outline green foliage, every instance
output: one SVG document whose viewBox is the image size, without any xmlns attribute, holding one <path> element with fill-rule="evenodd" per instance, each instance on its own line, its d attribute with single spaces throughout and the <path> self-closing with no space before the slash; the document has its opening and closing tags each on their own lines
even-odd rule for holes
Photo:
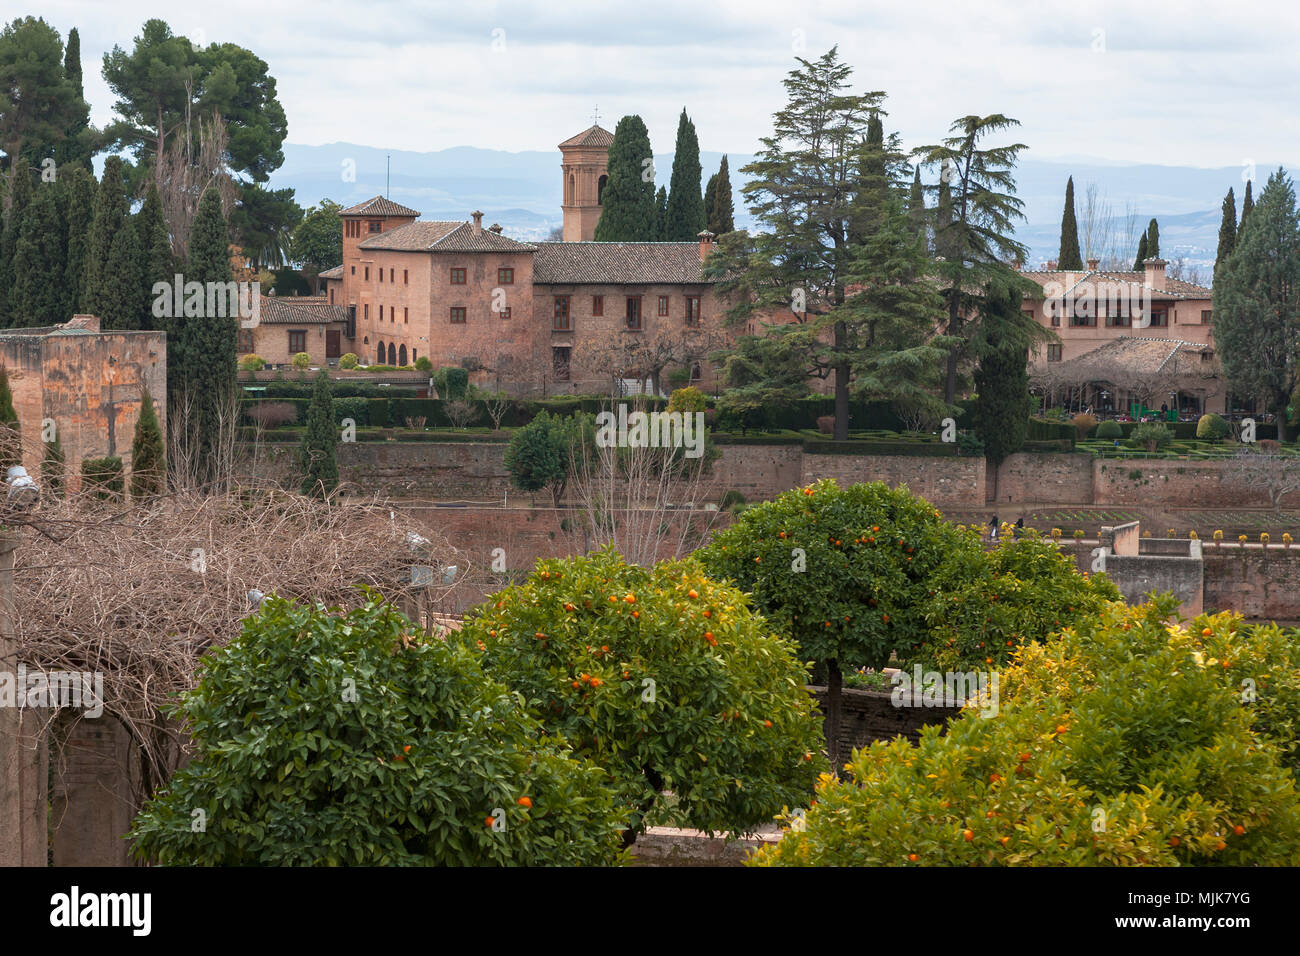
<svg viewBox="0 0 1300 956">
<path fill-rule="evenodd" d="M 374 599 L 348 614 L 268 598 L 234 641 L 210 651 L 196 688 L 183 696 L 179 710 L 194 739 L 194 758 L 137 817 L 131 834 L 135 855 L 167 865 L 534 865 L 606 865 L 619 862 L 619 817 L 600 769 L 577 759 L 525 712 L 520 699 L 483 674 L 473 652 L 457 643 L 428 638 L 392 607 Z M 192 819 L 197 808 L 206 814 L 206 832 L 193 832 Z"/>
<path fill-rule="evenodd" d="M 1201 416 L 1197 423 L 1196 430 L 1196 438 L 1201 440 L 1218 441 L 1225 439 L 1232 433 L 1232 427 L 1225 419 L 1213 413 Z M 1098 431 L 1098 437 L 1109 437 L 1103 436 Z"/>
<path fill-rule="evenodd" d="M 260 356 L 254 353 L 249 353 L 241 358 L 239 362 L 239 369 L 247 371 L 260 371 L 264 369 L 266 365 L 266 361 Z M 342 366 L 342 359 L 339 364 Z"/>
<path fill-rule="evenodd" d="M 6 166 L 20 166 L 25 169 L 38 168 L 46 158 L 53 158 L 60 164 L 74 160 L 89 161 L 89 144 L 85 134 L 90 109 L 82 94 L 79 61 L 72 58 L 73 49 L 80 51 L 75 29 L 71 32 L 66 56 L 59 33 L 42 19 L 26 16 L 8 22 L 0 33 L 0 151 L 6 155 Z M 75 64 L 75 74 L 67 68 Z"/>
<path fill-rule="evenodd" d="M 95 458 L 84 458 L 81 463 L 81 491 L 101 500 L 118 501 L 122 499 L 125 488 L 125 479 L 122 459 L 118 456 L 110 456 Z"/>
<path fill-rule="evenodd" d="M 66 266 L 66 246 L 67 228 L 58 202 L 59 186 L 43 182 L 21 212 L 19 230 L 13 252 L 12 272 L 13 278 L 8 300 L 8 319 L 12 327 L 33 327 L 46 326 L 64 321 L 67 304 L 65 291 L 60 281 Z"/>
<path fill-rule="evenodd" d="M 311 358 L 308 352 L 299 352 L 292 357 L 291 362 L 294 368 L 301 370 L 307 369 L 311 364 Z"/>
<path fill-rule="evenodd" d="M 789 644 L 772 634 L 739 591 L 707 579 L 695 562 L 666 562 L 649 569 L 626 564 L 617 553 L 607 550 L 586 556 L 540 562 L 524 584 L 505 589 L 473 612 L 459 639 L 467 646 L 481 646 L 484 671 L 530 701 L 549 734 L 564 736 L 578 752 L 607 770 L 631 836 L 652 822 L 707 830 L 748 830 L 770 819 L 782 806 L 805 800 L 819 769 L 819 728 L 811 697 L 804 691 L 805 671 Z"/>
<path fill-rule="evenodd" d="M 698 241 L 697 234 L 706 228 L 706 215 L 700 190 L 701 176 L 698 141 L 694 125 L 683 108 L 679 118 L 662 241 Z"/>
<path fill-rule="evenodd" d="M 13 308 L 15 295 L 15 270 L 19 237 L 23 234 L 23 224 L 27 208 L 31 202 L 33 190 L 32 176 L 27 166 L 17 165 L 10 169 L 7 185 L 8 211 L 4 221 L 4 228 L 0 232 L 0 318 L 6 327 L 23 320 L 21 316 L 16 316 Z"/>
<path fill-rule="evenodd" d="M 919 747 L 902 740 L 878 742 L 856 753 L 845 779 L 823 779 L 801 825 L 753 860 L 761 865 L 1150 865 L 1296 865 L 1300 860 L 1300 803 L 1287 762 L 1292 761 L 1297 694 L 1294 653 L 1274 627 L 1242 642 L 1237 620 L 1227 615 L 1195 619 L 1187 629 L 1166 623 L 1177 602 L 1167 597 L 1138 609 L 1117 602 L 1043 645 L 1025 644 L 1001 681 L 998 714 L 984 719 L 974 707 L 946 727 L 924 729 Z M 1285 691 L 1267 705 L 1244 700 L 1242 679 L 1265 677 Z"/>
<path fill-rule="evenodd" d="M 707 400 L 704 394 L 697 388 L 692 386 L 677 389 L 670 393 L 668 412 L 687 412 L 691 413 L 705 411 L 707 407 Z"/>
<path fill-rule="evenodd" d="M 556 417 L 543 410 L 527 425 L 515 432 L 508 445 L 504 457 L 504 464 L 510 476 L 511 484 L 521 490 L 531 492 L 550 489 L 555 507 L 558 507 L 573 466 L 573 450 L 577 436 L 573 419 Z"/>
<path fill-rule="evenodd" d="M 713 191 L 710 201 L 706 201 L 706 212 L 707 230 L 718 236 L 734 231 L 734 203 L 729 175 L 728 158 L 724 153 L 721 159 L 719 170 L 710 180 Z"/>
<path fill-rule="evenodd" d="M 1095 433 L 1095 437 L 1101 439 L 1118 439 L 1122 437 L 1123 431 L 1119 423 L 1113 420 L 1105 420 L 1098 425 Z"/>
<path fill-rule="evenodd" d="M 1143 264 L 1146 258 L 1149 258 L 1149 241 L 1147 232 L 1143 232 L 1140 237 L 1135 259 L 1133 267 L 1133 271 L 1141 272 L 1144 268 Z"/>
<path fill-rule="evenodd" d="M 141 408 L 134 431 L 131 454 L 131 497 L 137 500 L 159 494 L 164 490 L 166 473 L 164 441 L 152 397 L 147 388 L 142 393 Z"/>
<path fill-rule="evenodd" d="M 656 241 L 663 241 L 668 229 L 668 207 L 669 203 L 667 186 L 660 186 L 655 196 L 654 229 L 652 238 Z"/>
<path fill-rule="evenodd" d="M 1149 223 L 1147 231 L 1147 247 L 1146 252 L 1147 258 L 1159 258 L 1159 227 L 1156 219 L 1152 218 Z"/>
<path fill-rule="evenodd" d="M 596 241 L 649 241 L 655 238 L 656 222 L 655 187 L 652 175 L 647 175 L 652 168 L 653 155 L 646 126 L 640 116 L 630 115 L 622 118 L 617 125 L 609 148 L 608 177 L 602 196 L 602 211 L 593 236 Z"/>
<path fill-rule="evenodd" d="M 343 354 L 339 359 L 338 365 L 340 369 L 353 369 L 357 367 L 359 359 L 356 353 L 349 352 Z"/>
<path fill-rule="evenodd" d="M 1216 257 L 1214 268 L 1216 274 L 1221 265 L 1231 253 L 1235 246 L 1237 234 L 1237 221 L 1234 192 L 1231 186 L 1222 203 L 1222 215 L 1218 238 Z"/>
<path fill-rule="evenodd" d="M 317 205 L 308 210 L 293 232 L 292 241 L 292 258 L 314 273 L 325 271 L 341 264 L 343 257 L 343 226 L 340 214 L 341 205 L 325 198 Z"/>
<path fill-rule="evenodd" d="M 465 398 L 468 387 L 468 371 L 460 367 L 443 367 L 433 376 L 434 384 L 440 399 L 447 401 L 461 400 Z"/>
<path fill-rule="evenodd" d="M 103 284 L 113 282 L 108 270 L 113 241 L 127 217 L 129 204 L 123 163 L 119 156 L 111 155 L 106 158 L 102 175 L 95 195 L 93 216 L 85 253 L 86 270 L 80 311 L 98 315 L 104 312 L 105 289 Z M 169 368 L 175 363 L 169 348 Z"/>
<path fill-rule="evenodd" d="M 975 413 L 975 430 L 984 444 L 987 457 L 995 466 L 1022 448 L 1026 439 L 1031 402 L 1027 365 L 1027 340 L 1021 335 L 1023 288 L 1019 282 L 1008 282 L 999 277 L 986 292 L 982 320 L 976 340 L 976 349 L 979 363 L 975 373 L 975 385 L 978 396 Z"/>
<path fill-rule="evenodd" d="M 1155 452 L 1174 439 L 1173 432 L 1163 425 L 1156 423 L 1145 423 L 1137 426 L 1133 431 L 1128 440 L 1131 447 L 1142 448 L 1150 452 Z"/>
<path fill-rule="evenodd" d="M 1253 180 L 1247 180 L 1246 187 L 1243 198 L 1241 215 L 1238 225 L 1237 231 L 1239 237 L 1249 214 L 1253 211 L 1255 204 L 1252 193 Z"/>
<path fill-rule="evenodd" d="M 96 182 L 88 170 L 80 166 L 73 166 L 59 172 L 61 185 L 66 195 L 66 261 L 63 282 L 64 301 L 62 322 L 81 310 L 84 299 L 90 237 L 93 223 L 96 191 Z"/>
<path fill-rule="evenodd" d="M 300 468 L 304 476 L 301 488 L 302 494 L 326 499 L 338 485 L 338 467 L 336 454 L 337 436 L 329 376 L 323 368 L 316 378 L 313 395 L 306 419 L 306 429 L 303 435 L 299 455 Z"/>
<path fill-rule="evenodd" d="M 1061 271 L 1082 271 L 1083 263 L 1080 253 L 1075 206 L 1073 181 L 1072 176 L 1067 179 L 1067 185 L 1064 209 L 1062 218 L 1058 266 Z"/>
<path fill-rule="evenodd" d="M 136 228 L 136 217 L 127 217 L 122 223 L 112 240 L 108 262 L 99 279 L 98 290 L 99 313 L 105 330 L 138 330 L 142 328 L 142 319 L 148 313 L 149 301 L 145 296 L 143 255 Z"/>
<path fill-rule="evenodd" d="M 413 363 L 415 369 L 425 372 L 431 372 L 433 368 L 431 360 L 426 356 L 421 356 Z M 355 367 L 355 355 L 353 364 Z"/>
</svg>

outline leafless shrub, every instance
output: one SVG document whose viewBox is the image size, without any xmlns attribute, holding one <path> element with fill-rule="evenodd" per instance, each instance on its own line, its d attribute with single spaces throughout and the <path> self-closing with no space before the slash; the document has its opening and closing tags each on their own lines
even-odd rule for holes
<svg viewBox="0 0 1300 956">
<path fill-rule="evenodd" d="M 478 410 L 472 403 L 462 400 L 447 401 L 443 406 L 444 413 L 454 428 L 464 429 L 478 418 Z"/>
<path fill-rule="evenodd" d="M 274 428 L 296 422 L 298 418 L 298 409 L 290 402 L 258 402 L 245 412 L 246 416 L 258 427 L 264 429 Z"/>
</svg>

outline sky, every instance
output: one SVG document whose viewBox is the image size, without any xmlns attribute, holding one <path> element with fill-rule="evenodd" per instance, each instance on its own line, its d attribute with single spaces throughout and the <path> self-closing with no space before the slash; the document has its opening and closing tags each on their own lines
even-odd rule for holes
<svg viewBox="0 0 1300 956">
<path fill-rule="evenodd" d="M 671 152 L 679 112 L 686 107 L 705 150 L 753 153 L 785 96 L 780 82 L 799 56 L 814 58 L 837 44 L 860 90 L 885 90 L 888 129 L 898 131 L 907 147 L 938 141 L 958 115 L 1001 113 L 1023 123 L 1015 135 L 1038 159 L 1079 158 L 1202 167 L 1300 162 L 1300 72 L 1294 68 L 1300 5 L 1250 0 L 1227 4 L 1197 0 L 974 2 L 836 0 L 659 0 L 514 2 L 226 0 L 220 3 L 31 1 L 5 15 L 41 15 L 64 34 L 75 25 L 80 31 L 87 94 L 97 126 L 110 119 L 113 97 L 100 75 L 100 59 L 116 44 L 128 49 L 146 18 L 159 17 L 197 42 L 238 42 L 268 62 L 289 120 L 288 142 L 312 145 L 347 141 L 384 148 L 429 151 L 464 145 L 511 150 L 546 150 L 591 124 L 595 110 L 608 130 L 625 114 L 638 112 L 648 124 L 656 152 Z"/>
</svg>

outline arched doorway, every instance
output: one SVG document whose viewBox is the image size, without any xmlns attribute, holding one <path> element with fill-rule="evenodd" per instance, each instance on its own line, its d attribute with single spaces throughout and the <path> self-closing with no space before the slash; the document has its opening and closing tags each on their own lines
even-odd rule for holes
<svg viewBox="0 0 1300 956">
<path fill-rule="evenodd" d="M 603 191 L 606 185 L 608 178 L 608 174 L 602 174 L 598 180 L 598 193 L 597 200 L 598 204 L 603 204 Z"/>
<path fill-rule="evenodd" d="M 397 364 L 404 367 L 407 363 L 407 348 L 403 343 L 398 350 L 398 360 Z"/>
<path fill-rule="evenodd" d="M 386 352 L 384 342 L 383 344 L 382 340 L 378 342 L 377 349 L 377 359 L 376 364 L 385 364 L 386 358 Z"/>
</svg>

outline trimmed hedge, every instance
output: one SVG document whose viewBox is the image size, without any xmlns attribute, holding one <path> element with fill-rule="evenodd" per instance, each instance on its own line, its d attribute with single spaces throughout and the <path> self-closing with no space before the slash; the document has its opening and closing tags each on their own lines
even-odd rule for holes
<svg viewBox="0 0 1300 956">
<path fill-rule="evenodd" d="M 1078 432 L 1075 426 L 1068 422 L 1059 422 L 1036 418 L 1030 418 L 1026 435 L 1026 442 L 1059 441 L 1063 440 L 1072 442 L 1077 438 Z"/>
</svg>

